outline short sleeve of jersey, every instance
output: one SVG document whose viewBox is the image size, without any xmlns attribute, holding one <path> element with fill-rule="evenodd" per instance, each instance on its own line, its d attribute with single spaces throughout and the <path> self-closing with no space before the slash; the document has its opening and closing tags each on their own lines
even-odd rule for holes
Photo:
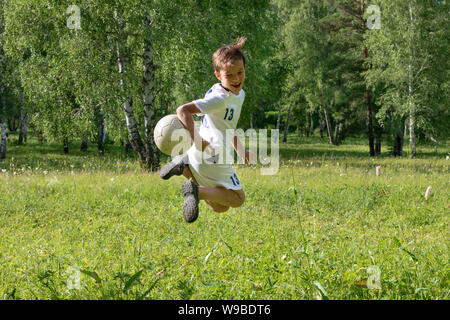
<svg viewBox="0 0 450 320">
<path fill-rule="evenodd" d="M 203 99 L 194 100 L 193 102 L 203 114 L 213 113 L 213 112 L 222 108 L 223 108 L 224 104 L 225 97 L 224 94 L 215 90 L 211 89 L 205 96 Z"/>
</svg>

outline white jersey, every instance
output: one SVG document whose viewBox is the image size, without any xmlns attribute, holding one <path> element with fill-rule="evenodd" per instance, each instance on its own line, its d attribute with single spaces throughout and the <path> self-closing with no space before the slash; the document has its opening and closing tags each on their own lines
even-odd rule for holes
<svg viewBox="0 0 450 320">
<path fill-rule="evenodd" d="M 193 101 L 194 103 L 202 113 L 203 117 L 199 132 L 200 136 L 209 143 L 213 150 L 211 155 L 209 146 L 205 151 L 205 155 L 194 146 L 193 144 L 187 153 L 189 157 L 189 167 L 194 177 L 199 185 L 209 187 L 224 187 L 228 189 L 236 190 L 243 189 L 231 164 L 225 163 L 228 158 L 233 162 L 234 150 L 232 144 L 232 137 L 234 136 L 229 137 L 230 141 L 226 141 L 226 130 L 229 129 L 235 130 L 237 125 L 246 93 L 242 89 L 237 96 L 225 89 L 217 82 L 207 93 L 204 98 Z M 213 153 L 219 156 L 210 157 Z M 207 157 L 208 161 L 202 161 Z"/>
<path fill-rule="evenodd" d="M 206 141 L 219 153 L 224 152 L 223 147 L 229 147 L 225 145 L 233 140 L 226 142 L 226 129 L 236 129 L 237 124 L 241 113 L 242 107 L 245 97 L 245 93 L 242 89 L 237 96 L 223 87 L 218 83 L 213 85 L 211 89 L 206 94 L 204 98 L 193 101 L 193 102 L 204 115 L 202 121 L 199 132 L 200 136 Z M 234 150 L 232 146 L 230 150 Z"/>
</svg>

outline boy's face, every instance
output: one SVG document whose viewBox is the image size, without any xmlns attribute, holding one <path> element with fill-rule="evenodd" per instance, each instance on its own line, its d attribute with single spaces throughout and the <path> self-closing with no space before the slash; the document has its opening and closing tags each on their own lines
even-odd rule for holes
<svg viewBox="0 0 450 320">
<path fill-rule="evenodd" d="M 227 89 L 233 93 L 237 95 L 242 88 L 245 78 L 245 69 L 244 64 L 242 59 L 238 59 L 234 64 L 227 66 L 223 67 L 219 72 L 215 71 L 216 77 L 220 80 L 223 87 Z"/>
</svg>

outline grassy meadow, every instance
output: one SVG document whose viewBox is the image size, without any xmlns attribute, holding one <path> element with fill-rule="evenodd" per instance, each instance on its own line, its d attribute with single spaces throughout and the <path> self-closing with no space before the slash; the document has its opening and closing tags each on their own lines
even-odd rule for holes
<svg viewBox="0 0 450 320">
<path fill-rule="evenodd" d="M 276 175 L 262 176 L 258 167 L 238 165 L 236 170 L 246 193 L 246 201 L 243 207 L 215 214 L 202 201 L 198 220 L 191 224 L 185 223 L 182 216 L 181 176 L 164 182 L 158 175 L 141 171 L 133 155 L 126 155 L 120 146 L 108 145 L 105 157 L 98 157 L 93 143 L 85 153 L 79 151 L 79 144 L 71 145 L 70 155 L 63 155 L 61 146 L 50 144 L 42 145 L 32 138 L 25 146 L 15 145 L 17 138 L 13 133 L 8 139 L 7 159 L 0 163 L 0 299 L 364 299 L 450 299 L 449 239 L 450 205 L 449 144 L 433 147 L 419 146 L 418 159 L 401 158 L 393 159 L 384 147 L 381 157 L 369 158 L 364 138 L 349 138 L 342 146 L 332 146 L 316 137 L 309 139 L 290 136 L 288 144 L 280 145 L 281 167 Z M 76 287 L 68 284 L 73 275 L 80 277 Z M 432 187 L 430 200 L 423 197 L 428 186 Z M 381 165 L 381 176 L 376 176 L 375 167 Z"/>
</svg>

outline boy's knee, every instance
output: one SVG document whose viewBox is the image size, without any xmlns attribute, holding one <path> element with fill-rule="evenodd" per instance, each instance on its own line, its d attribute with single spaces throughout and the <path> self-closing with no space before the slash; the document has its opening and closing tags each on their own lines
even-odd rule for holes
<svg viewBox="0 0 450 320">
<path fill-rule="evenodd" d="M 234 191 L 236 195 L 236 199 L 235 204 L 231 207 L 238 207 L 242 206 L 245 201 L 245 194 L 243 190 L 242 189 L 240 190 L 232 190 Z"/>
<path fill-rule="evenodd" d="M 219 213 L 225 212 L 230 208 L 227 206 L 225 206 L 215 203 L 205 200 L 205 201 L 210 207 L 213 211 Z"/>
<path fill-rule="evenodd" d="M 219 207 L 212 207 L 213 211 L 218 213 L 222 213 L 228 211 L 229 209 L 229 207 L 221 206 Z"/>
</svg>

